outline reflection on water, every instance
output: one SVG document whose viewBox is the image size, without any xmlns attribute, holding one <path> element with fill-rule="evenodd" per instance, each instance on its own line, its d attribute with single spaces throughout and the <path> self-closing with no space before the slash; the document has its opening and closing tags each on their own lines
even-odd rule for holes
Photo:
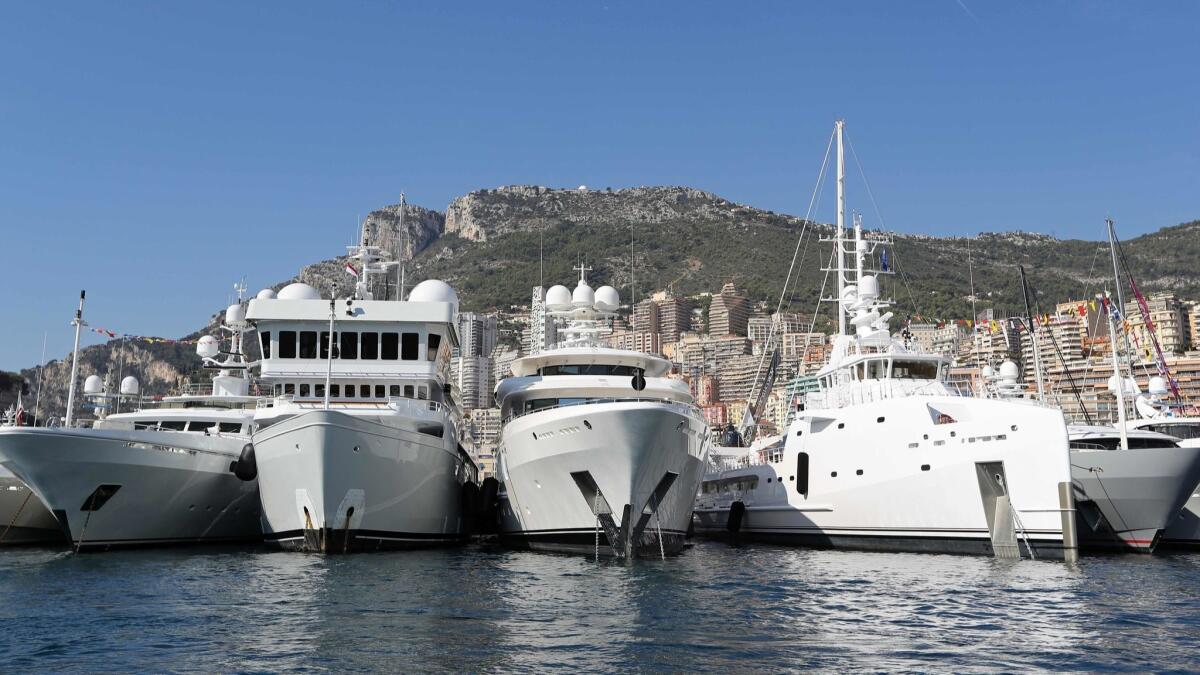
<svg viewBox="0 0 1200 675">
<path fill-rule="evenodd" d="M 39 550 L 0 550 L 0 648 L 6 670 L 199 670 L 203 671 L 378 670 L 523 671 L 533 669 L 641 670 L 788 669 L 806 667 L 833 669 L 1067 669 L 1193 667 L 1200 642 L 1200 555 L 1086 557 L 1079 565 L 931 555 L 849 553 L 700 543 L 678 558 L 632 565 L 476 546 L 463 549 L 332 557 L 237 549 L 127 552 L 85 555 Z"/>
</svg>

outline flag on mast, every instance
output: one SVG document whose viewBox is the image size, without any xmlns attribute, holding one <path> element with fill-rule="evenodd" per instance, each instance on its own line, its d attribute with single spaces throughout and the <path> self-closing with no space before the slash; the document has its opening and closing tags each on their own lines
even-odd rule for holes
<svg viewBox="0 0 1200 675">
<path fill-rule="evenodd" d="M 359 273 L 356 269 L 350 262 L 345 265 L 345 270 L 350 274 L 356 278 L 359 278 Z"/>
</svg>

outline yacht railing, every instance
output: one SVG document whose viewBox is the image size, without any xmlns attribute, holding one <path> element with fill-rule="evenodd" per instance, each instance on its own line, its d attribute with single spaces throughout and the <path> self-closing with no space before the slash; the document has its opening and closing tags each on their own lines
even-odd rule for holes
<svg viewBox="0 0 1200 675">
<path fill-rule="evenodd" d="M 897 380 L 888 379 L 857 382 L 846 385 L 840 385 L 832 389 L 806 394 L 806 407 L 816 409 L 831 409 L 863 404 L 898 398 L 947 396 L 958 397 L 968 397 L 974 395 L 969 389 L 958 384 L 939 380 L 930 380 L 921 385 L 914 385 L 912 380 Z"/>
<path fill-rule="evenodd" d="M 684 403 L 666 398 L 656 397 L 594 397 L 574 399 L 569 402 L 511 413 L 501 423 L 506 424 L 511 421 L 530 414 L 574 406 L 607 403 L 643 402 L 660 403 L 688 407 Z"/>
</svg>

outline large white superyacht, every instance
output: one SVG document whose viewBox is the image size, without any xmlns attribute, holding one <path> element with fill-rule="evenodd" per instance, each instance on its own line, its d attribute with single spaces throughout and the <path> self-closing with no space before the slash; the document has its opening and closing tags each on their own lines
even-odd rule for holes
<svg viewBox="0 0 1200 675">
<path fill-rule="evenodd" d="M 272 394 L 258 406 L 252 452 L 260 488 L 266 541 L 287 549 L 327 553 L 428 546 L 458 542 L 468 535 L 470 492 L 476 488 L 477 467 L 461 444 L 461 415 L 448 387 L 450 351 L 457 344 L 456 319 L 459 303 L 455 292 L 442 281 L 427 280 L 415 286 L 405 300 L 375 300 L 371 292 L 370 276 L 389 269 L 379 248 L 364 245 L 351 248 L 359 268 L 348 267 L 358 279 L 353 297 L 322 299 L 317 289 L 302 283 L 291 284 L 276 294 L 266 290 L 249 303 L 248 317 L 258 328 L 262 349 L 260 377 Z"/>
<path fill-rule="evenodd" d="M 829 364 L 817 373 L 818 390 L 807 394 L 782 438 L 762 445 L 706 475 L 696 508 L 696 534 L 737 536 L 781 543 L 865 550 L 993 554 L 1000 557 L 1074 558 L 1077 554 L 1066 424 L 1060 410 L 1030 402 L 962 397 L 945 382 L 950 363 L 939 355 L 919 353 L 891 334 L 876 275 L 866 273 L 867 258 L 874 256 L 875 244 L 865 239 L 857 221 L 851 239 L 845 236 L 841 121 L 835 129 L 838 148 L 838 219 L 832 272 L 837 278 L 838 331 Z"/>
<path fill-rule="evenodd" d="M 500 381 L 495 392 L 504 421 L 497 456 L 497 471 L 502 485 L 500 511 L 502 540 L 537 550 L 627 557 L 672 555 L 683 548 L 691 518 L 693 503 L 706 462 L 710 444 L 707 426 L 684 382 L 667 377 L 671 365 L 666 359 L 640 352 L 602 347 L 603 324 L 619 307 L 618 291 L 607 285 L 593 291 L 586 281 L 586 267 L 581 265 L 579 282 L 573 292 L 559 285 L 546 292 L 547 309 L 568 323 L 558 328 L 560 342 L 552 349 L 516 360 L 512 368 L 513 377 Z"/>
<path fill-rule="evenodd" d="M 0 427 L 0 463 L 23 481 L 50 510 L 77 550 L 102 550 L 121 547 L 252 541 L 261 539 L 257 484 L 240 480 L 234 474 L 249 438 L 255 398 L 250 395 L 249 367 L 242 355 L 245 307 L 240 303 L 228 307 L 224 329 L 230 333 L 229 351 L 222 355 L 218 339 L 203 336 L 196 347 L 207 367 L 218 369 L 210 386 L 198 386 L 129 413 L 105 414 L 109 405 L 123 397 L 136 399 L 140 391 L 135 377 L 125 377 L 118 393 L 110 391 L 100 376 L 92 375 L 84 385 L 84 395 L 94 402 L 98 417 L 90 428 L 66 427 Z"/>
<path fill-rule="evenodd" d="M 1137 418 L 1127 423 L 1130 429 L 1155 432 L 1175 438 L 1180 446 L 1186 448 L 1200 448 L 1200 417 L 1190 414 L 1179 404 L 1173 405 L 1163 399 L 1171 392 L 1166 377 L 1156 376 L 1150 378 L 1147 393 L 1137 393 L 1135 404 Z M 1162 543 L 1169 547 L 1200 548 L 1200 484 L 1191 489 L 1183 508 L 1172 518 L 1161 539 Z"/>
</svg>

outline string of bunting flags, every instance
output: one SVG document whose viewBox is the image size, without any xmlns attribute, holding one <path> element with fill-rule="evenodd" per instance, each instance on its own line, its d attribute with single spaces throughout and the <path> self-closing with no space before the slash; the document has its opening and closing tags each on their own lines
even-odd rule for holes
<svg viewBox="0 0 1200 675">
<path fill-rule="evenodd" d="M 935 319 L 917 314 L 909 317 L 909 323 L 916 322 L 932 323 L 939 329 L 949 326 L 957 326 L 969 329 L 985 330 L 990 334 L 995 334 L 1007 329 L 1019 331 L 1025 331 L 1023 318 L 1014 317 L 981 321 L 970 319 Z M 1056 318 L 1068 316 L 1078 318 L 1085 318 L 1090 314 L 1100 313 L 1100 308 L 1095 300 L 1089 300 L 1055 314 L 1043 314 L 1032 317 L 1037 326 L 1051 326 Z M 1121 316 L 1114 306 L 1112 310 L 1117 323 L 1125 333 L 1131 333 L 1131 323 Z"/>
<path fill-rule="evenodd" d="M 89 327 L 90 331 L 107 337 L 111 339 L 120 339 L 125 340 L 138 341 L 150 344 L 173 344 L 192 345 L 198 343 L 198 339 L 171 339 L 152 336 L 145 336 L 122 333 L 114 331 L 101 327 Z"/>
</svg>

